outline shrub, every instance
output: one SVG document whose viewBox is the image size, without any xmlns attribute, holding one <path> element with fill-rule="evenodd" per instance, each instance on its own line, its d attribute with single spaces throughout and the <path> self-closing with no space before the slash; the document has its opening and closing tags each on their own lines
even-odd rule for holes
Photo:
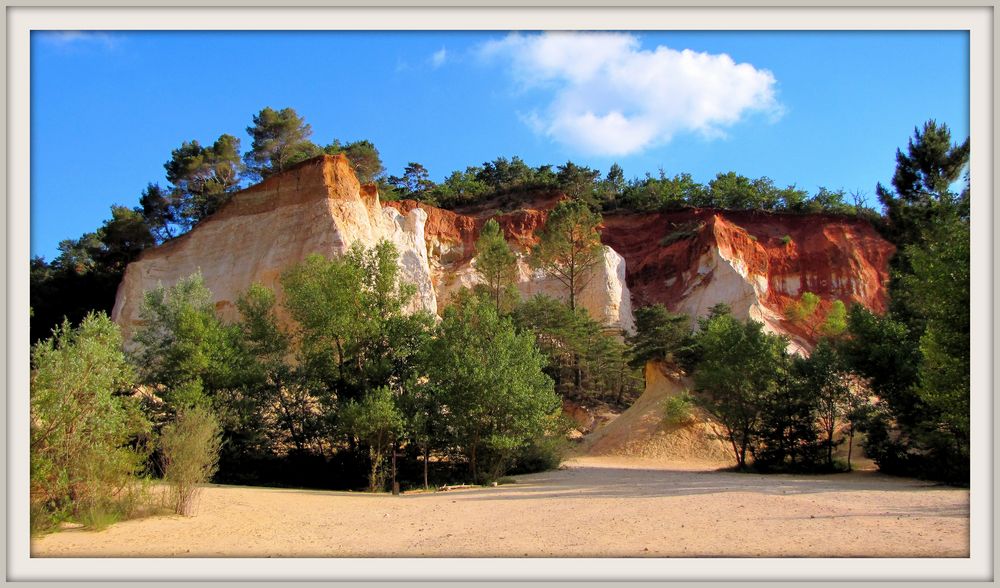
<svg viewBox="0 0 1000 588">
<path fill-rule="evenodd" d="M 786 246 L 792 243 L 792 239 L 790 235 L 786 234 L 781 239 L 781 243 Z"/>
<path fill-rule="evenodd" d="M 686 390 L 679 394 L 667 397 L 663 402 L 663 412 L 664 422 L 669 425 L 684 425 L 693 422 L 694 418 L 694 414 L 693 410 L 695 405 L 693 396 Z"/>
<path fill-rule="evenodd" d="M 666 247 L 675 242 L 695 237 L 705 225 L 705 222 L 694 221 L 679 224 L 671 223 L 675 230 L 662 238 L 660 242 L 661 246 Z"/>
<path fill-rule="evenodd" d="M 31 527 L 33 531 L 44 531 L 67 519 L 91 518 L 86 514 L 100 510 L 130 515 L 141 489 L 139 477 L 148 454 L 142 441 L 149 430 L 149 423 L 139 411 L 132 398 L 123 394 L 133 382 L 133 373 L 124 356 L 119 328 L 105 315 L 91 313 L 74 330 L 67 320 L 54 330 L 53 337 L 33 346 L 30 398 L 31 430 L 30 454 Z"/>
<path fill-rule="evenodd" d="M 189 515 L 193 510 L 193 503 L 199 489 L 198 485 L 208 481 L 216 470 L 219 455 L 221 439 L 220 427 L 213 413 L 208 409 L 201 406 L 195 406 L 183 410 L 174 421 L 164 427 L 160 437 L 160 445 L 162 453 L 163 478 L 169 487 L 168 498 L 170 507 L 178 514 Z"/>
</svg>

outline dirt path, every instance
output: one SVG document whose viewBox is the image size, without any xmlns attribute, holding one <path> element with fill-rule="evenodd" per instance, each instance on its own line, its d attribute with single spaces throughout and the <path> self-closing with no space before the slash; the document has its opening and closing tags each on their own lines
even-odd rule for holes
<svg viewBox="0 0 1000 588">
<path fill-rule="evenodd" d="M 409 494 L 400 497 L 354 493 L 216 486 L 203 490 L 195 517 L 169 516 L 122 522 L 100 532 L 64 531 L 32 541 L 32 556 L 244 557 L 339 556 L 364 557 L 423 556 L 448 557 L 597 557 L 736 556 L 967 557 L 969 553 L 969 491 L 866 472 L 829 476 L 765 476 L 715 472 L 705 463 L 672 464 L 617 458 L 576 458 L 561 470 L 518 477 L 517 483 L 496 488 Z"/>
</svg>

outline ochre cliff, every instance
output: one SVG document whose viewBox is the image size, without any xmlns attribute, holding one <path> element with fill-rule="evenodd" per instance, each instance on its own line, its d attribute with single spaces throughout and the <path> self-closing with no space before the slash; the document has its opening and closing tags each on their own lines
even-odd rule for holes
<svg viewBox="0 0 1000 588">
<path fill-rule="evenodd" d="M 822 318 L 834 300 L 861 304 L 875 312 L 884 312 L 887 302 L 888 262 L 895 248 L 878 234 L 868 222 L 846 216 L 783 214 L 749 211 L 685 210 L 665 213 L 606 215 L 601 239 L 625 257 L 627 270 L 626 279 L 637 307 L 660 302 L 672 310 L 690 315 L 694 320 L 720 301 L 729 305 L 736 316 L 761 321 L 769 331 L 790 335 L 793 349 L 807 347 L 815 342 L 815 325 L 807 321 L 795 325 L 784 318 L 787 306 L 809 291 L 821 298 L 816 318 Z"/>
<path fill-rule="evenodd" d="M 277 288 L 280 272 L 314 252 L 329 256 L 342 254 L 356 241 L 369 246 L 384 238 L 396 244 L 404 277 L 419 288 L 411 308 L 439 312 L 457 289 L 477 284 L 475 242 L 485 221 L 495 217 L 519 257 L 518 288 L 525 297 L 539 292 L 560 296 L 559 284 L 528 266 L 525 259 L 551 209 L 561 197 L 549 194 L 509 213 L 485 205 L 457 212 L 410 201 L 381 203 L 373 186 L 360 186 L 344 156 L 325 156 L 305 162 L 237 194 L 221 210 L 188 233 L 148 251 L 128 267 L 112 314 L 128 335 L 137 323 L 142 292 L 162 284 L 166 286 L 200 270 L 224 317 L 235 318 L 234 300 L 253 281 Z M 795 215 L 744 211 L 686 210 L 660 213 L 605 213 L 602 237 L 606 252 L 581 295 L 582 306 L 605 326 L 630 332 L 634 329 L 632 307 L 660 302 L 695 319 L 719 301 L 729 304 L 737 316 L 756 318 L 772 331 L 790 335 L 793 349 L 808 348 L 815 337 L 809 325 L 791 324 L 783 318 L 786 306 L 807 290 L 821 297 L 821 316 L 833 301 L 858 302 L 878 312 L 886 307 L 887 265 L 894 248 L 862 220 L 832 215 Z"/>
<path fill-rule="evenodd" d="M 121 325 L 127 339 L 139 319 L 139 308 L 144 292 L 160 285 L 169 286 L 199 270 L 215 298 L 217 308 L 223 318 L 236 319 L 235 302 L 239 294 L 255 281 L 278 290 L 279 275 L 287 268 L 314 252 L 328 256 L 342 255 L 355 241 L 370 246 L 383 239 L 391 240 L 399 251 L 403 276 L 419 289 L 409 308 L 435 311 L 437 307 L 424 240 L 425 212 L 414 210 L 405 215 L 392 208 L 382 208 L 375 190 L 360 186 L 346 158 L 342 156 L 326 156 L 306 161 L 237 194 L 215 214 L 203 221 L 191 231 L 144 253 L 128 267 L 118 290 L 112 318 Z"/>
</svg>

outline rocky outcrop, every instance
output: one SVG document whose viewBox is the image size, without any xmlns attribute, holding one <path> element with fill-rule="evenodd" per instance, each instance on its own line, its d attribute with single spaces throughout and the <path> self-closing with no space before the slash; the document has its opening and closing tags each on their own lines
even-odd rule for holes
<svg viewBox="0 0 1000 588">
<path fill-rule="evenodd" d="M 313 252 L 328 256 L 341 255 L 356 241 L 368 247 L 385 238 L 397 245 L 403 277 L 419 289 L 409 308 L 440 312 L 457 290 L 477 284 L 475 242 L 485 221 L 495 217 L 519 258 L 518 289 L 524 297 L 539 293 L 564 297 L 562 285 L 527 265 L 527 256 L 551 210 L 563 196 L 549 192 L 513 211 L 502 211 L 488 203 L 460 211 L 450 211 L 411 201 L 381 203 L 374 186 L 360 186 L 344 156 L 326 156 L 305 162 L 237 194 L 221 210 L 188 233 L 146 252 L 127 268 L 112 315 L 128 336 L 137 322 L 142 292 L 200 271 L 215 296 L 217 307 L 224 318 L 234 318 L 237 294 L 256 281 L 277 290 L 280 273 Z M 605 253 L 580 296 L 581 306 L 605 326 L 630 333 L 635 328 L 631 308 L 659 302 L 695 320 L 718 302 L 728 303 L 738 317 L 759 320 L 770 331 L 790 335 L 792 351 L 808 349 L 815 340 L 815 329 L 785 320 L 785 308 L 808 290 L 821 297 L 819 316 L 836 300 L 863 305 L 875 311 L 885 310 L 888 260 L 895 250 L 867 222 L 850 217 L 693 209 L 658 213 L 605 213 L 602 234 Z"/>
<path fill-rule="evenodd" d="M 139 308 L 143 293 L 160 285 L 169 286 L 198 271 L 215 297 L 216 307 L 223 319 L 236 319 L 235 301 L 241 292 L 257 281 L 281 294 L 279 279 L 282 272 L 314 252 L 329 257 L 343 254 L 356 242 L 368 247 L 387 239 L 396 245 L 403 279 L 417 286 L 417 294 L 407 309 L 439 312 L 457 290 L 480 282 L 475 270 L 475 240 L 488 217 L 477 218 L 411 202 L 393 202 L 383 207 L 374 186 L 361 186 L 344 156 L 325 156 L 304 162 L 234 195 L 231 201 L 188 233 L 144 253 L 128 267 L 119 289 L 112 315 L 128 339 L 139 320 Z M 608 247 L 581 295 L 581 305 L 605 326 L 630 332 L 634 329 L 630 296 L 625 281 L 625 262 Z M 531 209 L 497 216 L 519 257 L 519 290 L 526 296 L 542 293 L 560 297 L 563 289 L 550 278 L 529 268 L 524 257 L 535 240 L 534 231 L 543 224 L 548 212 Z"/>
<path fill-rule="evenodd" d="M 409 308 L 436 311 L 437 305 L 424 238 L 427 215 L 423 210 L 412 210 L 405 214 L 393 208 L 383 208 L 374 188 L 360 186 L 346 158 L 342 156 L 326 156 L 307 161 L 235 195 L 230 202 L 189 232 L 146 252 L 128 266 L 118 292 L 112 316 L 122 327 L 127 339 L 139 320 L 138 311 L 144 292 L 160 285 L 169 286 L 198 271 L 215 297 L 217 310 L 224 319 L 236 318 L 235 300 L 252 283 L 259 282 L 280 292 L 278 281 L 282 271 L 313 253 L 331 256 L 344 254 L 356 241 L 369 246 L 383 239 L 393 241 L 400 253 L 400 265 L 405 279 L 417 285 L 418 293 Z"/>
<path fill-rule="evenodd" d="M 878 234 L 869 223 L 855 218 L 832 215 L 800 215 L 742 211 L 688 210 L 665 213 L 606 215 L 602 240 L 626 257 L 626 279 L 636 306 L 661 303 L 674 311 L 690 315 L 693 322 L 720 301 L 729 305 L 736 316 L 761 321 L 769 331 L 789 335 L 792 351 L 810 348 L 817 337 L 810 324 L 795 324 L 785 319 L 785 309 L 806 291 L 816 294 L 821 300 L 817 316 L 823 316 L 835 300 L 862 305 L 879 313 L 887 306 L 888 261 L 895 248 Z"/>
<path fill-rule="evenodd" d="M 387 206 L 402 211 L 425 210 L 428 218 L 425 234 L 426 243 L 431 259 L 432 281 L 436 290 L 439 309 L 444 307 L 459 290 L 480 284 L 481 280 L 475 269 L 475 244 L 484 223 L 492 217 L 497 220 L 518 258 L 517 287 L 523 298 L 543 294 L 559 299 L 567 298 L 564 286 L 556 280 L 529 266 L 527 257 L 532 246 L 537 243 L 536 231 L 544 225 L 550 208 L 555 205 L 558 199 L 548 199 L 543 209 L 532 208 L 503 213 L 488 210 L 476 215 L 455 213 L 412 201 L 388 202 Z M 631 297 L 626 281 L 626 262 L 613 248 L 605 246 L 601 261 L 586 277 L 586 282 L 579 296 L 579 303 L 595 320 L 608 327 L 630 334 L 635 330 Z"/>
</svg>

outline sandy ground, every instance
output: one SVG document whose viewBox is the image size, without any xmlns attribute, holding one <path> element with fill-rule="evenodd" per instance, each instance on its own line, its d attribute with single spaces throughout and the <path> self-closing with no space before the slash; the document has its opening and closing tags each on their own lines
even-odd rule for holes
<svg viewBox="0 0 1000 588">
<path fill-rule="evenodd" d="M 66 530 L 32 541 L 32 557 L 114 556 L 247 557 L 391 557 L 395 556 L 470 557 L 800 556 L 821 557 L 969 557 L 969 491 L 866 472 L 826 476 L 750 475 L 712 471 L 717 465 L 704 462 L 673 462 L 607 457 L 570 459 L 561 470 L 517 477 L 516 483 L 498 487 L 393 496 L 356 493 L 218 486 L 204 488 L 194 517 L 162 516 L 122 522 L 99 532 Z"/>
</svg>

